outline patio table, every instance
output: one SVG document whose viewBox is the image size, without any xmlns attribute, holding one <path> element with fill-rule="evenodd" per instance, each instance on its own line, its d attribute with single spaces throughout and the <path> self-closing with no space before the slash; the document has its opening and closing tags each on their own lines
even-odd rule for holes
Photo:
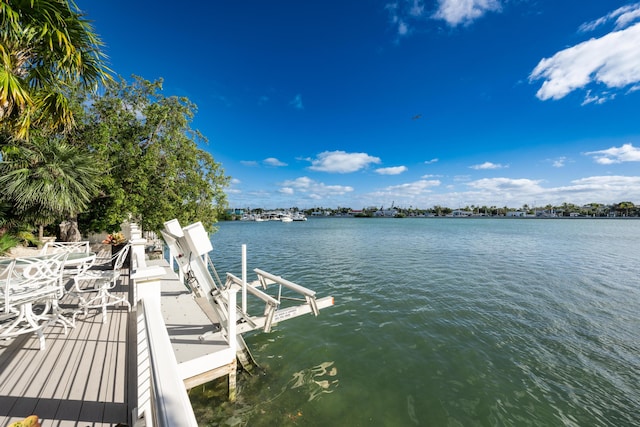
<svg viewBox="0 0 640 427">
<path fill-rule="evenodd" d="M 1 265 L 13 262 L 13 272 L 5 279 L 0 282 L 0 289 L 4 303 L 4 309 L 0 317 L 0 338 L 8 338 L 28 333 L 35 332 L 39 338 L 41 351 L 45 348 L 44 336 L 42 329 L 53 321 L 63 324 L 66 334 L 68 326 L 74 326 L 72 321 L 64 318 L 58 304 L 58 300 L 62 297 L 64 289 L 61 279 L 63 267 L 69 254 L 64 253 L 55 255 L 19 258 L 12 260 L 0 260 Z M 39 306 L 38 311 L 34 310 L 34 306 Z"/>
</svg>

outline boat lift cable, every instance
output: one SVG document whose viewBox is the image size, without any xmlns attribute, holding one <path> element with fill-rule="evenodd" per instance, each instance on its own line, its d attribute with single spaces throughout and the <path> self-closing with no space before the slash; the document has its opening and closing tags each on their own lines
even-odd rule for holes
<svg viewBox="0 0 640 427">
<path fill-rule="evenodd" d="M 213 283 L 220 289 L 224 289 L 222 282 L 219 276 L 211 258 L 207 255 L 206 258 L 209 266 L 214 274 L 215 278 L 217 281 L 217 283 Z"/>
<path fill-rule="evenodd" d="M 197 295 L 201 295 L 201 288 L 199 283 L 192 269 L 188 268 L 184 275 L 184 283 L 187 288 L 193 293 Z M 189 263 L 186 265 L 191 266 L 191 258 L 192 254 L 190 251 L 189 256 Z"/>
</svg>

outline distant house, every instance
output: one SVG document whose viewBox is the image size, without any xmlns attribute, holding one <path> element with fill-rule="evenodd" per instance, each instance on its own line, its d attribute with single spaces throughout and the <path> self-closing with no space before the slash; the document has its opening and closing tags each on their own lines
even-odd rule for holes
<svg viewBox="0 0 640 427">
<path fill-rule="evenodd" d="M 524 217 L 526 216 L 526 212 L 522 211 L 508 211 L 506 215 L 508 217 Z"/>
<path fill-rule="evenodd" d="M 553 210 L 544 210 L 542 211 L 537 211 L 536 213 L 536 217 L 541 218 L 554 218 L 558 217 L 558 214 Z"/>
<path fill-rule="evenodd" d="M 381 208 L 374 213 L 374 216 L 379 217 L 395 217 L 398 212 L 396 209 L 385 209 Z"/>
<path fill-rule="evenodd" d="M 463 210 L 453 210 L 451 214 L 452 217 L 467 217 L 471 215 L 471 212 Z"/>
</svg>

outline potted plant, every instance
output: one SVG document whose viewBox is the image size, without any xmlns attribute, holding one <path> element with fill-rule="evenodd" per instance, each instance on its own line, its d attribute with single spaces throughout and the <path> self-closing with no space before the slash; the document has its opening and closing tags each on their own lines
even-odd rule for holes
<svg viewBox="0 0 640 427">
<path fill-rule="evenodd" d="M 111 251 L 112 257 L 111 262 L 113 267 L 115 264 L 115 259 L 117 254 L 126 246 L 127 242 L 126 238 L 122 232 L 115 232 L 108 235 L 102 243 L 107 244 L 111 246 Z M 127 254 L 127 258 L 125 261 L 125 265 L 129 265 L 130 254 Z"/>
</svg>

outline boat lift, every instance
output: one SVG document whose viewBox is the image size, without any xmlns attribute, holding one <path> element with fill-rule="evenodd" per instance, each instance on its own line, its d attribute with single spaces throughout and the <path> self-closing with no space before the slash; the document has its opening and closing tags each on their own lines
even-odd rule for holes
<svg viewBox="0 0 640 427">
<path fill-rule="evenodd" d="M 256 268 L 257 279 L 249 283 L 246 277 L 246 245 L 242 245 L 242 278 L 226 273 L 226 282 L 222 283 L 213 263 L 208 255 L 213 248 L 207 232 L 200 222 L 183 227 L 175 219 L 164 223 L 165 229 L 161 231 L 163 237 L 170 250 L 170 254 L 177 262 L 181 276 L 196 298 L 207 298 L 218 320 L 217 326 L 212 324 L 212 330 L 200 336 L 200 340 L 206 340 L 208 335 L 216 332 L 220 329 L 226 332 L 228 310 L 227 289 L 241 291 L 241 306 L 236 308 L 237 357 L 244 369 L 250 372 L 257 364 L 253 359 L 242 336 L 243 333 L 261 329 L 265 332 L 270 332 L 273 326 L 279 322 L 310 313 L 318 315 L 320 309 L 334 305 L 333 297 L 316 298 L 316 292 L 278 276 Z M 256 304 L 264 303 L 264 309 L 260 315 L 248 314 L 247 295 L 257 298 Z M 266 292 L 271 285 L 277 285 L 277 295 L 271 295 Z"/>
</svg>

